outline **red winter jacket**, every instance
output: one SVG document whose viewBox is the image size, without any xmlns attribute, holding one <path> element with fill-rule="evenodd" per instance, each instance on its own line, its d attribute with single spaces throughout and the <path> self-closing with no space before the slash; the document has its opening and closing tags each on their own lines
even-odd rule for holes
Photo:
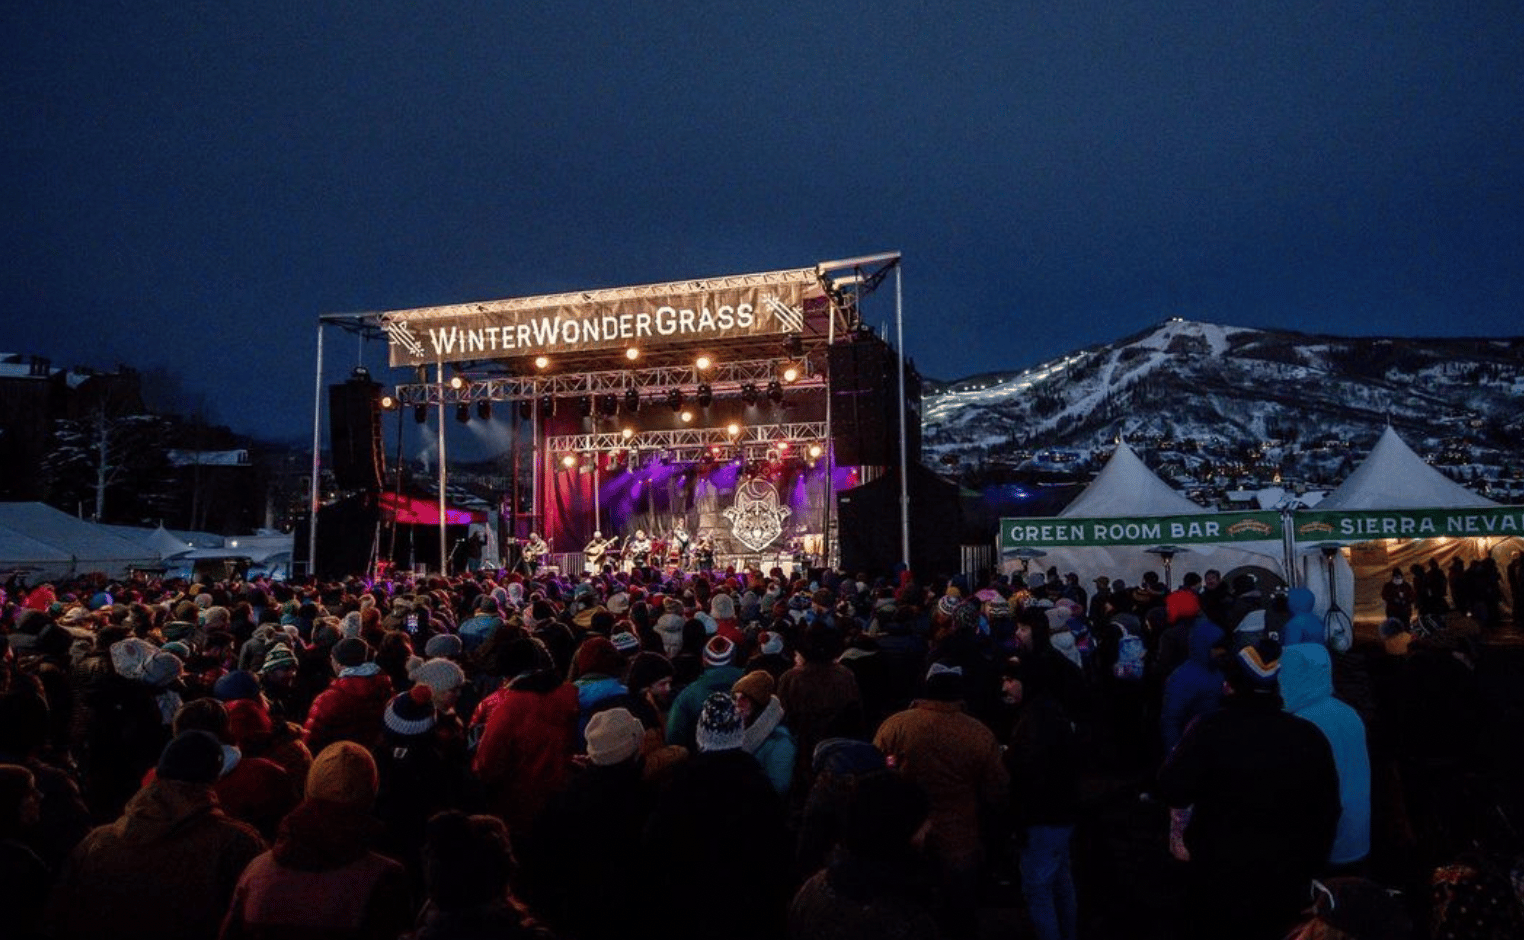
<svg viewBox="0 0 1524 940">
<path fill-rule="evenodd" d="M 491 712 L 471 766 L 486 788 L 489 808 L 503 819 L 511 834 L 525 833 L 548 798 L 565 787 L 577 741 L 578 699 L 576 687 L 549 670 L 516 678 L 506 689 L 499 704 Z"/>
<path fill-rule="evenodd" d="M 334 680 L 312 703 L 305 726 L 307 746 L 315 757 L 329 744 L 341 740 L 353 741 L 370 750 L 382 741 L 383 713 L 393 691 L 391 680 L 385 673 L 378 672 L 374 674 L 342 676 Z"/>
</svg>

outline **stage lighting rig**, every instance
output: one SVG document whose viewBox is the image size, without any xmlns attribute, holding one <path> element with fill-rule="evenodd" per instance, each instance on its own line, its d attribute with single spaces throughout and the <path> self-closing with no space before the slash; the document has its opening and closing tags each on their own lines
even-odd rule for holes
<svg viewBox="0 0 1524 940">
<path fill-rule="evenodd" d="M 744 403 L 749 406 L 754 406 L 757 402 L 759 397 L 758 390 L 755 384 L 747 382 L 741 385 L 740 391 L 741 397 Z"/>
<path fill-rule="evenodd" d="M 713 397 L 712 387 L 707 383 L 703 383 L 698 386 L 696 394 L 696 401 L 700 407 L 707 407 L 712 403 Z"/>
</svg>

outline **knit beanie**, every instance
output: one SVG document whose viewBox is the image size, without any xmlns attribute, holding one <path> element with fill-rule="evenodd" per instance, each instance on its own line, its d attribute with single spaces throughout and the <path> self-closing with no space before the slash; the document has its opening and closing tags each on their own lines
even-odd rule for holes
<svg viewBox="0 0 1524 940">
<path fill-rule="evenodd" d="M 705 700 L 699 717 L 697 729 L 697 744 L 700 752 L 708 752 L 739 749 L 743 746 L 744 726 L 731 694 L 724 692 L 713 692 Z"/>
<path fill-rule="evenodd" d="M 129 638 L 112 644 L 109 651 L 112 665 L 118 675 L 131 680 L 143 680 L 145 671 L 150 661 L 158 650 L 151 642 L 136 638 Z"/>
<path fill-rule="evenodd" d="M 245 699 L 258 699 L 261 693 L 259 682 L 253 673 L 243 670 L 235 670 L 224 675 L 217 679 L 213 687 L 213 695 L 224 703 Z"/>
<path fill-rule="evenodd" d="M 576 678 L 590 674 L 597 674 L 617 678 L 624 672 L 625 662 L 609 638 L 598 635 L 589 636 L 578 648 L 573 659 L 572 677 Z"/>
<path fill-rule="evenodd" d="M 368 661 L 370 652 L 368 644 L 357 636 L 347 636 L 334 645 L 331 656 L 342 667 L 348 668 L 362 665 Z"/>
<path fill-rule="evenodd" d="M 638 753 L 644 734 L 644 726 L 624 707 L 616 707 L 597 712 L 590 719 L 586 728 L 587 756 L 593 764 L 603 766 L 618 764 L 630 759 Z"/>
<path fill-rule="evenodd" d="M 764 670 L 758 669 L 747 674 L 733 684 L 732 692 L 744 695 L 759 709 L 764 708 L 770 703 L 775 691 L 775 682 L 772 676 Z"/>
<path fill-rule="evenodd" d="M 434 658 L 422 662 L 415 667 L 409 669 L 409 677 L 415 684 L 428 687 L 433 697 L 437 699 L 444 693 L 460 688 L 466 683 L 466 677 L 462 668 L 451 660 L 443 658 Z"/>
<path fill-rule="evenodd" d="M 713 597 L 710 604 L 710 612 L 714 618 L 721 620 L 735 619 L 734 599 L 729 595 L 721 592 Z"/>
<path fill-rule="evenodd" d="M 266 652 L 259 671 L 262 676 L 281 668 L 298 669 L 298 662 L 292 650 L 285 644 L 277 643 Z"/>
<path fill-rule="evenodd" d="M 641 646 L 639 637 L 627 630 L 621 630 L 612 634 L 610 640 L 615 649 L 623 656 L 632 656 L 640 650 Z"/>
<path fill-rule="evenodd" d="M 663 654 L 643 650 L 632 659 L 626 682 L 627 687 L 632 695 L 637 695 L 659 680 L 674 675 L 673 665 Z"/>
<path fill-rule="evenodd" d="M 760 652 L 765 655 L 781 655 L 784 651 L 784 640 L 780 633 L 773 631 L 763 631 L 758 638 L 758 647 Z"/>
<path fill-rule="evenodd" d="M 420 684 L 393 697 L 384 710 L 383 719 L 384 730 L 388 738 L 408 738 L 429 733 L 435 727 L 436 719 L 431 690 L 427 685 Z"/>
<path fill-rule="evenodd" d="M 461 655 L 463 651 L 463 642 L 457 634 L 436 634 L 427 641 L 424 648 L 425 657 L 431 660 L 437 658 L 451 658 Z"/>
<path fill-rule="evenodd" d="M 714 635 L 705 646 L 703 654 L 703 662 L 706 667 L 716 667 L 730 665 L 733 659 L 735 648 L 734 642 L 722 635 Z"/>
<path fill-rule="evenodd" d="M 349 741 L 339 741 L 326 746 L 314 759 L 306 778 L 305 793 L 306 799 L 325 800 L 367 810 L 373 805 L 378 789 L 379 777 L 376 763 L 369 751 L 360 744 Z"/>
<path fill-rule="evenodd" d="M 188 730 L 175 737 L 163 749 L 156 768 L 156 777 L 161 780 L 206 784 L 215 783 L 221 772 L 224 756 L 222 745 L 212 733 L 200 730 Z"/>
<path fill-rule="evenodd" d="M 265 707 L 255 700 L 247 699 L 240 699 L 226 703 L 228 719 L 227 734 L 234 744 L 241 748 L 252 742 L 260 742 L 268 739 L 273 730 L 273 721 Z"/>
<path fill-rule="evenodd" d="M 164 688 L 181 678 L 183 671 L 182 661 L 172 652 L 161 651 L 153 655 L 145 668 L 143 676 L 144 681 L 159 688 Z"/>
<path fill-rule="evenodd" d="M 655 628 L 662 640 L 664 650 L 669 657 L 677 655 L 681 649 L 683 629 L 685 621 L 679 614 L 665 613 L 656 621 Z"/>
</svg>

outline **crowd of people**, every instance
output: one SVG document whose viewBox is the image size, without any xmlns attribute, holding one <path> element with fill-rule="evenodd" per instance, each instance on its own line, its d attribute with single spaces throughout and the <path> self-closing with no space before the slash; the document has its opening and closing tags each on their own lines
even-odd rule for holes
<svg viewBox="0 0 1524 940">
<path fill-rule="evenodd" d="M 1175 589 L 1148 573 L 1139 584 L 1048 570 L 969 578 L 746 570 L 687 574 L 640 568 L 569 576 L 486 570 L 385 580 L 198 583 L 143 578 L 6 586 L 0 613 L 0 914 L 9 937 L 586 937 L 652 934 L 679 938 L 978 937 L 985 900 L 1004 885 L 1019 886 L 1023 929 L 1038 939 L 1143 936 L 1149 924 L 1087 847 L 1105 842 L 1093 804 L 1097 785 L 1159 821 L 1156 850 L 1181 904 L 1160 935 L 1222 938 L 1523 936 L 1511 778 L 1501 767 L 1476 666 L 1485 655 L 1475 618 L 1450 610 L 1441 629 L 1416 635 L 1393 616 L 1373 644 L 1331 645 L 1307 589 L 1266 590 L 1252 577 L 1189 572 Z"/>
</svg>

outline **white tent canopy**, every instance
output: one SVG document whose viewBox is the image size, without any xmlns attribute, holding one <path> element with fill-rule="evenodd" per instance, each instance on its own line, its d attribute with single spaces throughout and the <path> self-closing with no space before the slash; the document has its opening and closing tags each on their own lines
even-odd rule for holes
<svg viewBox="0 0 1524 940">
<path fill-rule="evenodd" d="M 1090 483 L 1056 518 L 1081 520 L 1184 516 L 1212 517 L 1214 513 L 1175 490 L 1150 470 L 1127 443 L 1120 442 L 1105 466 Z M 1163 572 L 1163 556 L 1148 549 L 1166 546 L 1098 545 L 1038 546 L 1045 554 L 1031 563 L 1039 570 L 1055 566 L 1061 573 L 1076 572 L 1085 581 L 1100 575 L 1123 579 L 1130 585 L 1137 585 L 1146 571 Z M 1171 564 L 1168 580 L 1177 585 L 1182 572 L 1216 569 L 1226 577 L 1243 567 L 1266 570 L 1285 578 L 1284 542 L 1278 537 L 1261 541 L 1222 543 L 1196 542 L 1180 547 Z M 1020 567 L 1020 561 L 1007 558 L 1003 565 L 1009 572 Z M 1160 542 L 1174 541 L 1165 536 Z"/>
<path fill-rule="evenodd" d="M 79 519 L 39 502 L 0 503 L 0 571 L 22 570 L 30 583 L 100 571 L 111 577 L 124 576 L 130 568 L 155 566 L 161 558 L 157 552 L 136 541 L 122 537 L 101 526 Z"/>
<path fill-rule="evenodd" d="M 1365 459 L 1343 483 L 1318 504 L 1318 510 L 1404 509 L 1494 507 L 1499 504 L 1465 488 L 1428 464 L 1405 443 L 1392 427 L 1388 426 Z"/>
</svg>

